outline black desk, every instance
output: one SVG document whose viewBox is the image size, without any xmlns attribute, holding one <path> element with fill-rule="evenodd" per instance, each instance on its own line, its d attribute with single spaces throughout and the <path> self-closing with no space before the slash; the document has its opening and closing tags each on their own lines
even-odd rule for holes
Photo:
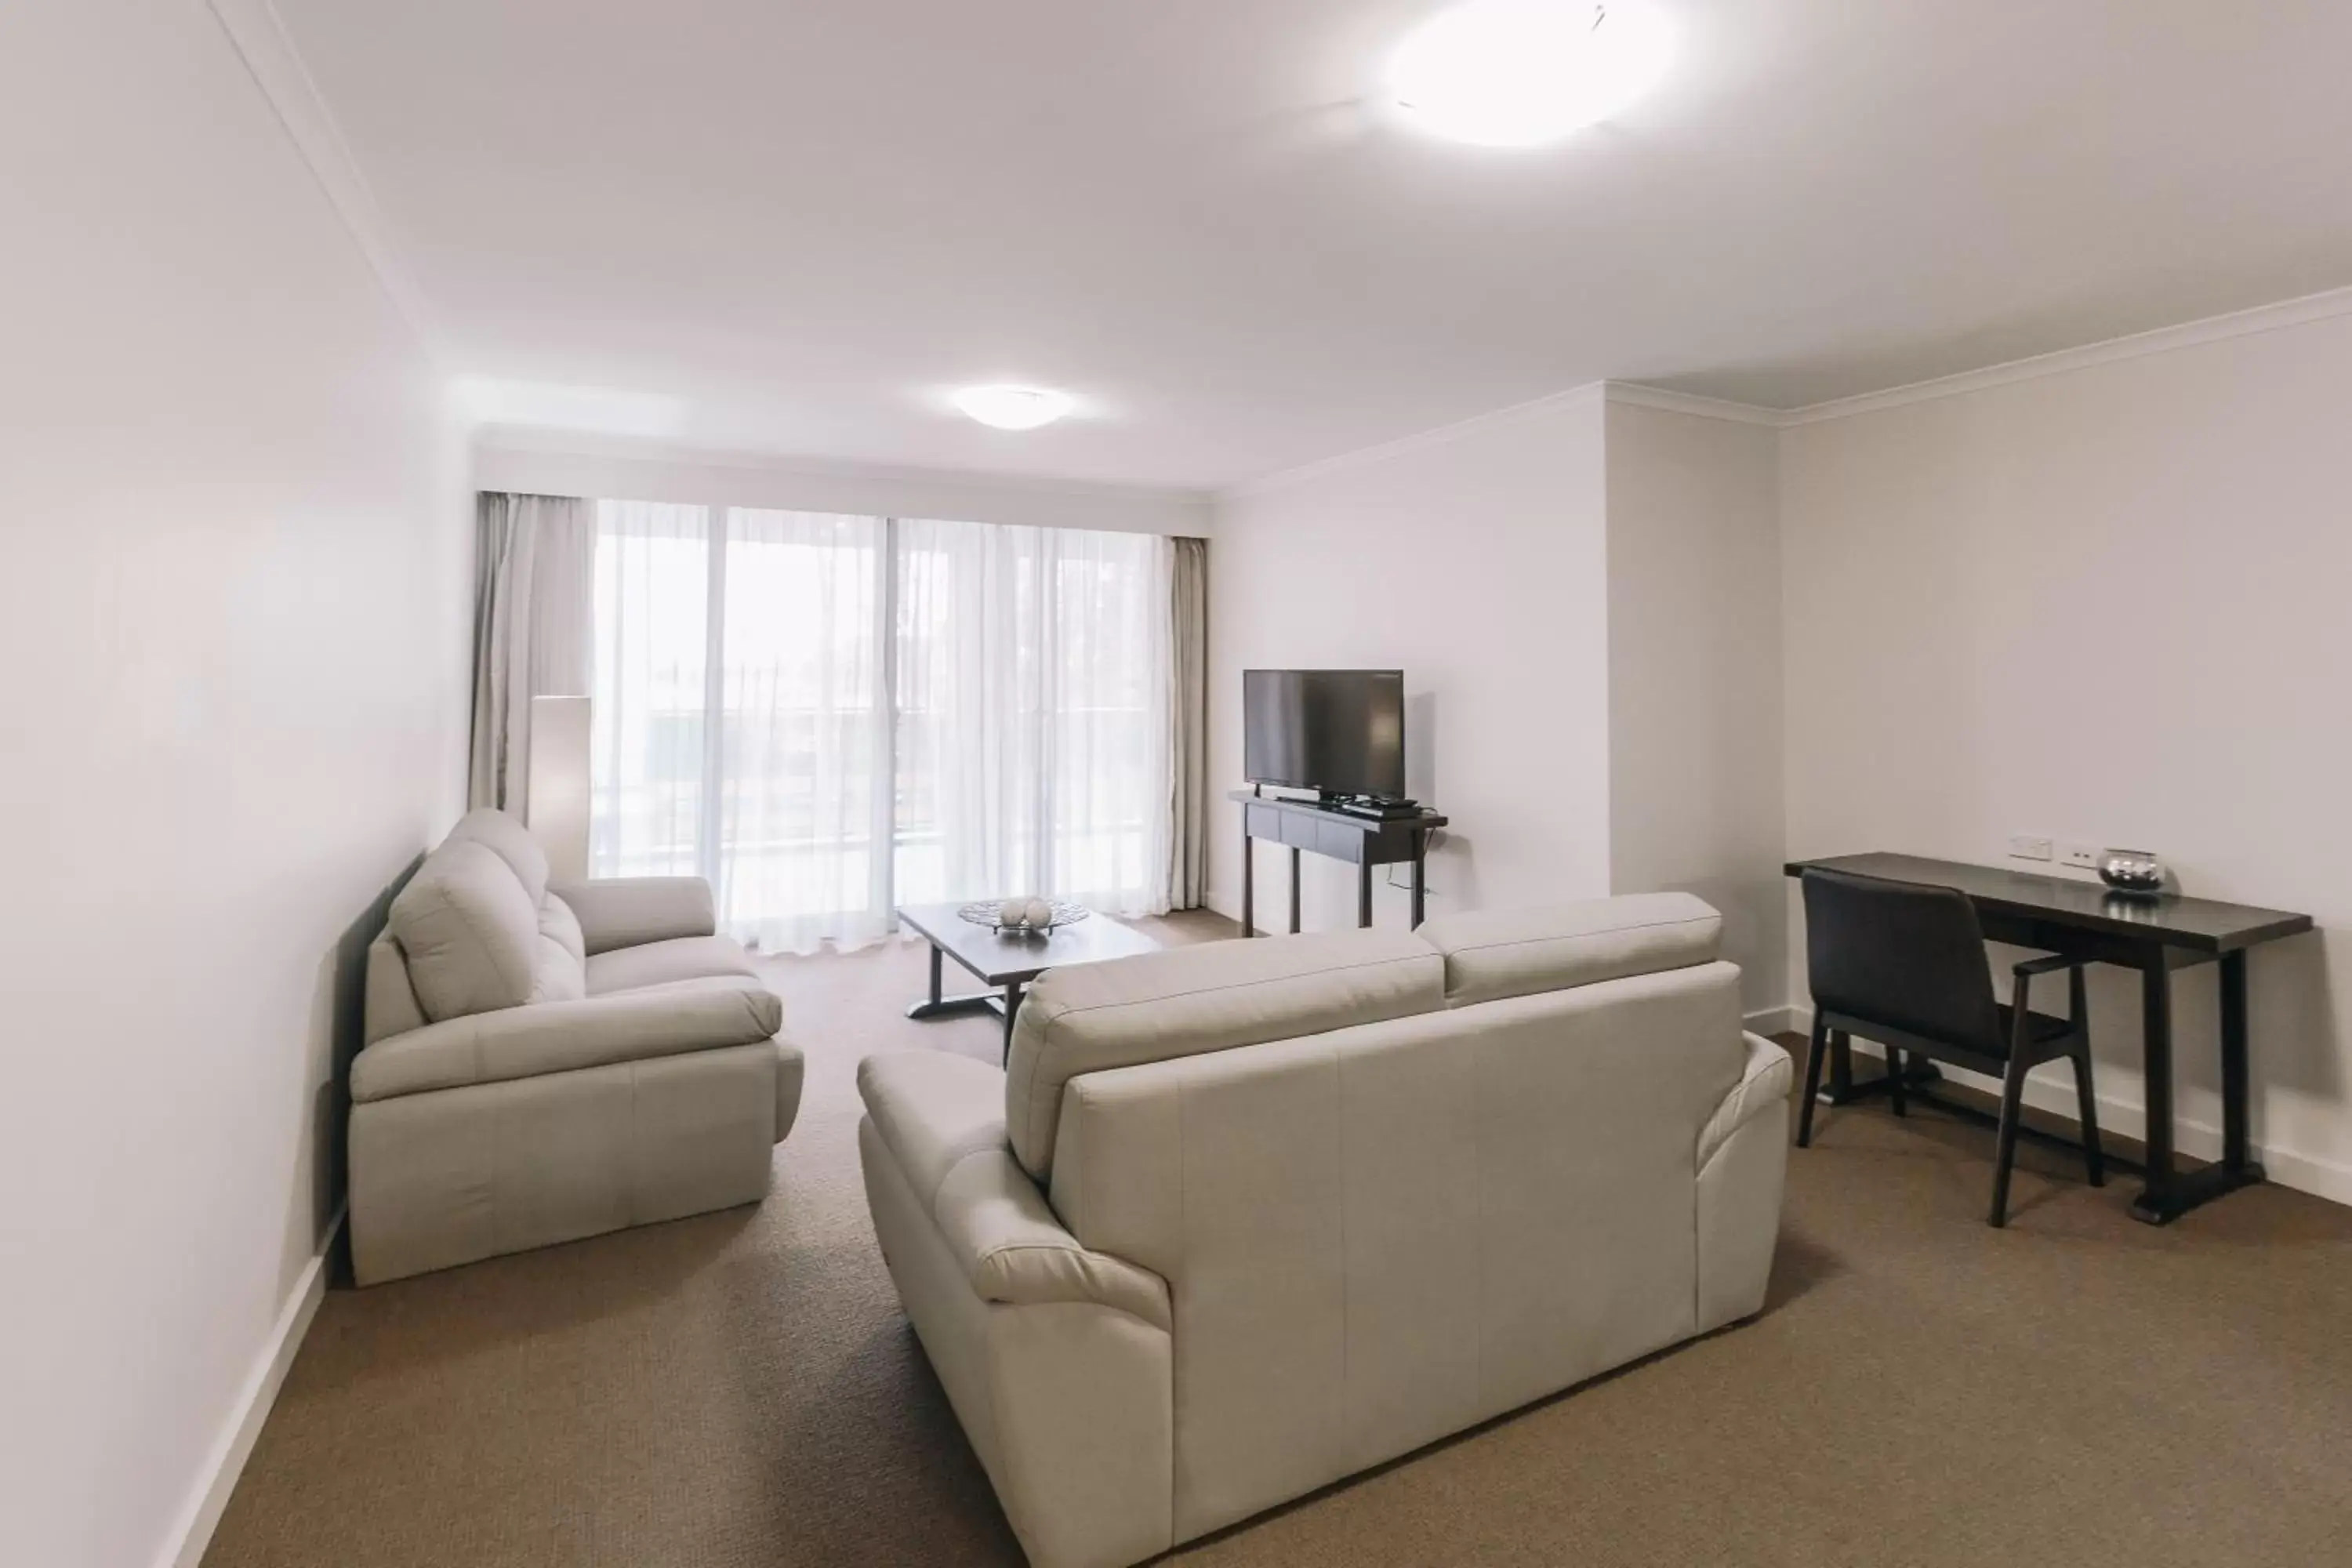
<svg viewBox="0 0 2352 1568">
<path fill-rule="evenodd" d="M 1330 809 L 1308 801 L 1262 795 L 1249 790 L 1234 790 L 1227 797 L 1243 805 L 1243 865 L 1242 921 L 1245 935 L 1258 935 L 1254 921 L 1255 882 L 1252 839 L 1263 838 L 1290 847 L 1289 932 L 1300 930 L 1299 874 L 1302 849 L 1353 863 L 1358 868 L 1358 927 L 1371 925 L 1372 868 L 1375 865 L 1409 863 L 1412 867 L 1411 924 L 1416 927 L 1424 920 L 1424 864 L 1429 832 L 1446 826 L 1448 819 L 1433 812 L 1409 818 L 1377 819 Z"/>
<path fill-rule="evenodd" d="M 2131 968 L 2142 975 L 2147 1120 L 2147 1185 L 2131 1205 L 2135 1218 L 2163 1225 L 2223 1194 L 2265 1179 L 2250 1152 L 2248 1011 L 2245 952 L 2252 945 L 2314 930 L 2310 916 L 2169 895 L 2150 899 L 2114 894 L 2099 883 L 1895 854 L 1871 853 L 1788 863 L 1785 873 L 1795 879 L 1809 866 L 1955 889 L 1971 899 L 1989 939 Z M 2207 962 L 2219 963 L 2223 1152 L 2221 1162 L 2189 1176 L 2175 1169 L 2170 972 Z"/>
</svg>

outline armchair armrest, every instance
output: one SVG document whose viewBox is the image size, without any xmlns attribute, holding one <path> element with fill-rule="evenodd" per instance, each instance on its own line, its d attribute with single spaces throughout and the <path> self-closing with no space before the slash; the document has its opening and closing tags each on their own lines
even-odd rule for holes
<svg viewBox="0 0 2352 1568">
<path fill-rule="evenodd" d="M 550 890 L 570 907 L 581 924 L 586 953 L 593 955 L 620 948 L 679 938 L 713 935 L 716 930 L 713 899 L 709 883 L 696 877 L 650 877 L 597 879 L 552 885 Z"/>
<path fill-rule="evenodd" d="M 1741 1127 L 1769 1108 L 1785 1104 L 1793 1084 L 1793 1065 L 1787 1050 L 1752 1033 L 1743 1035 L 1748 1053 L 1740 1081 L 1727 1094 L 1701 1132 L 1697 1144 L 1696 1168 L 1703 1171 L 1715 1152 Z"/>
<path fill-rule="evenodd" d="M 1045 1197 L 1011 1153 L 1003 1125 L 1004 1074 L 983 1063 L 942 1053 L 911 1052 L 868 1058 L 858 1067 L 858 1088 L 875 1129 L 980 1299 L 1003 1303 L 1092 1302 L 1126 1312 L 1165 1331 L 1173 1327 L 1170 1291 L 1161 1277 L 1126 1260 L 1086 1247 L 1058 1221 Z"/>
<path fill-rule="evenodd" d="M 782 1025 L 782 1000 L 754 981 L 720 978 L 574 1001 L 531 1004 L 446 1020 L 387 1037 L 366 1047 L 352 1061 L 351 1097 L 360 1102 L 763 1041 L 774 1036 Z"/>
</svg>

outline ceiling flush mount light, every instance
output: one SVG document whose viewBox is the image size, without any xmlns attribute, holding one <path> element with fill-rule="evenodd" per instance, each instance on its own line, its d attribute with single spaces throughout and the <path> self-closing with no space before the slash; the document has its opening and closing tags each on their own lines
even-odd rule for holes
<svg viewBox="0 0 2352 1568">
<path fill-rule="evenodd" d="M 1451 139 L 1489 146 L 1524 146 L 1551 141 L 1621 111 L 1654 84 L 1669 62 L 1672 32 L 1654 8 L 1632 0 L 1467 0 L 1409 34 L 1391 61 L 1388 85 L 1398 104 L 1430 131 Z"/>
<path fill-rule="evenodd" d="M 958 409 L 979 423 L 999 429 L 1019 431 L 1037 428 L 1055 422 L 1072 411 L 1072 400 L 1064 394 L 1048 390 L 1008 385 L 988 385 L 967 388 L 956 394 L 953 400 Z"/>
</svg>

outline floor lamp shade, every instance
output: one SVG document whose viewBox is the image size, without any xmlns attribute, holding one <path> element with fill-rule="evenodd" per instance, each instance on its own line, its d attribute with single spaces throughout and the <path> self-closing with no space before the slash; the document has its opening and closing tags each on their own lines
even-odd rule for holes
<svg viewBox="0 0 2352 1568">
<path fill-rule="evenodd" d="M 590 735 L 591 699 L 584 696 L 541 696 L 532 698 L 525 822 L 548 856 L 551 878 L 560 881 L 585 880 L 587 877 L 590 827 Z"/>
</svg>

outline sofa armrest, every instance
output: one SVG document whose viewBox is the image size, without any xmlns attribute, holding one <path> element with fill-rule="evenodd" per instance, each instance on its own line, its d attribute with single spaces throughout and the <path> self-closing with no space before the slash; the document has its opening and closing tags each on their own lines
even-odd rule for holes
<svg viewBox="0 0 2352 1568">
<path fill-rule="evenodd" d="M 708 936 L 717 933 L 711 887 L 703 879 L 692 877 L 647 877 L 596 879 L 552 885 L 550 890 L 571 908 L 581 925 L 586 954 L 683 937 Z"/>
<path fill-rule="evenodd" d="M 1771 1106 L 1785 1103 L 1793 1083 L 1793 1066 L 1789 1053 L 1780 1047 L 1752 1033 L 1743 1034 L 1748 1052 L 1742 1078 L 1720 1103 L 1701 1133 L 1697 1143 L 1696 1169 L 1704 1170 L 1712 1156 L 1738 1129 Z"/>
<path fill-rule="evenodd" d="M 1013 1158 L 1004 1134 L 1004 1075 L 988 1064 L 943 1053 L 910 1052 L 866 1058 L 858 1067 L 858 1087 L 876 1131 L 981 1300 L 1003 1303 L 1090 1302 L 1124 1311 L 1165 1331 L 1173 1327 L 1170 1293 L 1162 1278 L 1129 1261 L 1085 1247 L 1059 1223 L 1045 1197 Z"/>
<path fill-rule="evenodd" d="M 530 1004 L 435 1023 L 373 1043 L 352 1059 L 351 1098 L 360 1102 L 751 1043 L 772 1038 L 782 1026 L 782 1001 L 756 982 L 717 978 L 572 1001 Z"/>
</svg>

